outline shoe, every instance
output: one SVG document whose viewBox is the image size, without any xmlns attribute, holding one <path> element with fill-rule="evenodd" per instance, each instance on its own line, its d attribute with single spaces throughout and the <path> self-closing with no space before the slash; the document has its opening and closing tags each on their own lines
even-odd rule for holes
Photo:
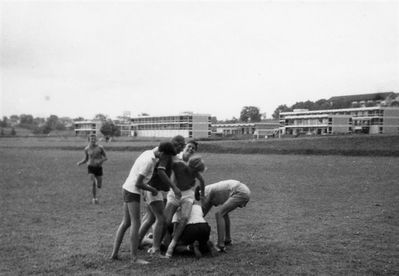
<svg viewBox="0 0 399 276">
<path fill-rule="evenodd" d="M 93 198 L 92 201 L 93 204 L 98 204 L 99 202 L 97 198 Z"/>
<path fill-rule="evenodd" d="M 196 259 L 200 259 L 202 256 L 202 254 L 199 248 L 199 244 L 198 241 L 196 241 L 193 243 L 193 247 L 192 247 L 194 254 L 196 258 Z"/>
</svg>

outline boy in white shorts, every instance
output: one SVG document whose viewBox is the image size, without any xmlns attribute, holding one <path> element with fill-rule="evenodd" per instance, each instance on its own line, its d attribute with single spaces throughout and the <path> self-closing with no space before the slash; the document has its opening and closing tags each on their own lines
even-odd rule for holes
<svg viewBox="0 0 399 276">
<path fill-rule="evenodd" d="M 176 198 L 173 193 L 169 192 L 167 198 L 167 203 L 165 209 L 165 215 L 167 226 L 171 223 L 173 215 L 176 211 L 178 207 L 181 207 L 181 218 L 174 232 L 174 235 L 169 245 L 165 255 L 168 258 L 172 257 L 174 249 L 188 221 L 191 211 L 195 196 L 194 195 L 194 188 L 196 183 L 196 179 L 198 179 L 200 184 L 201 196 L 204 196 L 204 188 L 205 184 L 201 173 L 205 170 L 205 166 L 201 157 L 193 155 L 189 160 L 187 165 L 184 161 L 178 161 L 174 162 L 172 167 L 173 171 L 172 180 L 174 176 L 177 187 L 182 191 L 182 198 Z"/>
<path fill-rule="evenodd" d="M 205 197 L 202 202 L 202 206 L 204 215 L 205 216 L 213 206 L 221 206 L 215 214 L 217 226 L 218 240 L 216 246 L 220 252 L 225 252 L 225 246 L 231 244 L 230 224 L 229 213 L 238 207 L 242 208 L 246 206 L 250 198 L 250 190 L 246 185 L 236 180 L 226 180 L 205 186 Z"/>
<path fill-rule="evenodd" d="M 176 159 L 176 153 L 178 153 L 185 147 L 185 138 L 179 135 L 172 138 L 170 142 L 162 142 L 172 145 L 174 149 L 174 154 L 166 156 L 166 155 L 161 156 L 157 164 L 150 181 L 148 184 L 157 189 L 158 194 L 154 196 L 151 192 L 145 192 L 144 197 L 146 205 L 146 213 L 143 219 L 143 222 L 139 231 L 139 241 L 141 242 L 144 238 L 150 227 L 154 224 L 153 231 L 153 246 L 147 251 L 151 254 L 160 253 L 161 240 L 164 233 L 165 227 L 164 204 L 165 206 L 163 193 L 170 190 L 177 198 L 181 198 L 181 194 L 180 190 L 169 178 L 171 174 L 173 161 Z"/>
</svg>

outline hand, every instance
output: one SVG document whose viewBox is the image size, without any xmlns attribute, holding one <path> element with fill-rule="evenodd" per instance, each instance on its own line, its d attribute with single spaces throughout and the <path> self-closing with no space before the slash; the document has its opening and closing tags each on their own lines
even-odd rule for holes
<svg viewBox="0 0 399 276">
<path fill-rule="evenodd" d="M 78 162 L 76 163 L 78 167 L 79 166 L 81 165 L 81 162 Z"/>
<path fill-rule="evenodd" d="M 174 191 L 174 192 L 176 199 L 179 199 L 177 200 L 181 199 L 182 195 L 181 191 L 179 190 L 181 189 L 176 188 Z"/>
</svg>

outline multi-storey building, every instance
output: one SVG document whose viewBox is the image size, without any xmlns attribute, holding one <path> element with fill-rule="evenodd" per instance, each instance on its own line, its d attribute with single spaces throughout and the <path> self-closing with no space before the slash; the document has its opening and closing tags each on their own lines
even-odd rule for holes
<svg viewBox="0 0 399 276">
<path fill-rule="evenodd" d="M 246 136 L 250 135 L 256 138 L 262 138 L 274 136 L 278 133 L 279 127 L 279 120 L 262 120 L 264 121 L 253 123 L 230 123 L 212 124 L 213 134 L 219 136 Z"/>
<path fill-rule="evenodd" d="M 176 135 L 181 135 L 187 138 L 208 138 L 211 134 L 211 116 L 208 114 L 195 114 L 190 112 L 186 112 L 178 115 L 168 116 L 143 116 L 131 118 L 131 135 L 139 137 L 172 137 Z"/>
<path fill-rule="evenodd" d="M 310 110 L 295 110 L 292 112 L 280 112 L 280 134 L 285 135 L 298 135 L 302 134 L 313 135 L 341 134 L 348 133 L 385 134 L 399 134 L 399 107 L 366 107 L 339 109 L 308 111 Z"/>
<path fill-rule="evenodd" d="M 92 134 L 94 134 L 99 135 L 102 124 L 102 122 L 101 121 L 91 120 L 89 121 L 78 121 L 74 122 L 75 129 L 74 127 L 75 135 L 78 136 L 86 136 Z"/>
</svg>

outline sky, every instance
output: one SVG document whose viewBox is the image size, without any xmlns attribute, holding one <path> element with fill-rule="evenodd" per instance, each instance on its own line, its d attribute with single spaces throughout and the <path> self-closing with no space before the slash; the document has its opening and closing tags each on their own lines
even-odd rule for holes
<svg viewBox="0 0 399 276">
<path fill-rule="evenodd" d="M 30 114 L 36 117 L 53 116 L 91 119 L 99 113 L 115 118 L 127 111 L 133 116 L 143 113 L 154 115 L 175 115 L 187 111 L 215 116 L 220 120 L 239 118 L 243 106 L 255 106 L 269 118 L 281 103 L 290 106 L 299 101 L 326 99 L 334 96 L 384 92 L 399 92 L 399 1 L 276 1 L 0 1 L 0 116 Z"/>
</svg>

